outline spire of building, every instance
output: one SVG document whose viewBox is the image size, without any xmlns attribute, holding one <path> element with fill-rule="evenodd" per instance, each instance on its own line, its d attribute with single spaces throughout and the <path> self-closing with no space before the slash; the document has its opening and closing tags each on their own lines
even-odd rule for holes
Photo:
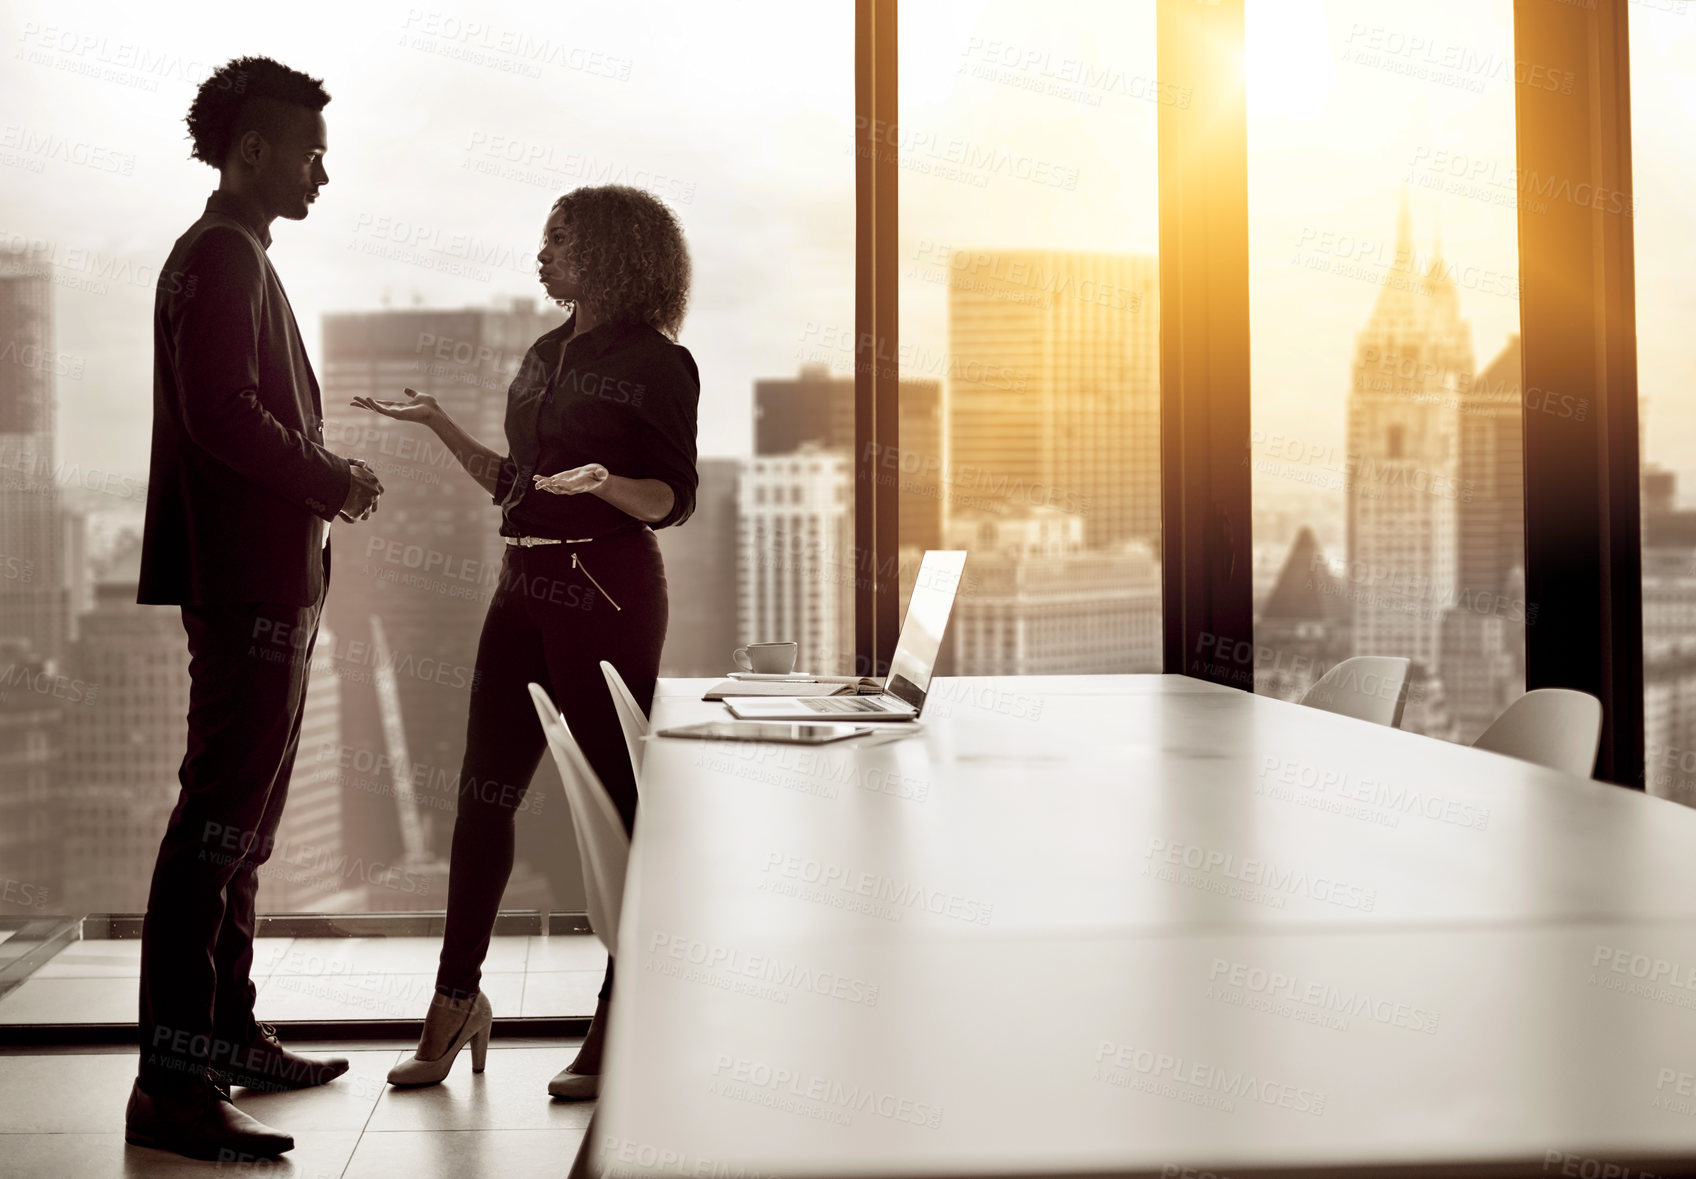
<svg viewBox="0 0 1696 1179">
<path fill-rule="evenodd" d="M 1434 343 L 1445 355 L 1443 366 L 1451 366 L 1469 381 L 1473 370 L 1471 329 L 1462 319 L 1458 292 L 1450 266 L 1441 258 L 1440 234 L 1436 253 L 1422 269 L 1415 251 L 1409 195 L 1404 186 L 1397 217 L 1396 250 L 1364 328 L 1357 338 L 1357 349 L 1373 349 L 1381 358 L 1406 348 L 1426 349 Z"/>
<path fill-rule="evenodd" d="M 1351 599 L 1354 654 L 1405 656 L 1432 668 L 1437 664 L 1438 612 L 1432 605 L 1450 600 L 1456 589 L 1456 542 L 1459 504 L 1460 394 L 1472 386 L 1476 372 L 1470 327 L 1462 317 L 1458 292 L 1447 264 L 1437 257 L 1424 266 L 1413 256 L 1411 214 L 1405 190 L 1398 215 L 1396 267 L 1387 269 L 1368 320 L 1357 335 L 1352 386 L 1348 400 L 1348 452 L 1358 465 L 1347 480 L 1347 560 L 1350 568 L 1390 571 L 1385 583 Z M 1431 494 L 1406 494 L 1417 484 L 1435 489 Z"/>
</svg>

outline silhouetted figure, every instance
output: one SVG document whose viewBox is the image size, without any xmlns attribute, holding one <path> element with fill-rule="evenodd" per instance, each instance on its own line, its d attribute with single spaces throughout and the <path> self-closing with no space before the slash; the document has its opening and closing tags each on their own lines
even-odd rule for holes
<svg viewBox="0 0 1696 1179">
<path fill-rule="evenodd" d="M 366 518 L 382 490 L 373 472 L 325 450 L 319 391 L 285 292 L 267 257 L 272 220 L 303 220 L 326 180 L 324 107 L 330 98 L 318 81 L 263 57 L 227 62 L 200 87 L 187 116 L 194 157 L 220 170 L 220 183 L 201 216 L 176 243 L 160 274 L 156 297 L 152 452 L 138 602 L 180 605 L 190 653 L 189 735 L 176 802 L 155 865 L 142 937 L 139 1068 L 126 1119 L 126 1141 L 206 1158 L 276 1155 L 294 1141 L 234 1108 L 229 1085 L 280 1090 L 320 1084 L 346 1071 L 346 1059 L 316 1061 L 290 1053 L 254 1015 L 255 986 L 250 982 L 259 869 L 271 854 L 298 743 L 310 660 L 330 571 L 329 520 Z"/>
<path fill-rule="evenodd" d="M 431 1085 L 445 1078 L 461 1048 L 471 1045 L 474 1069 L 481 1069 L 494 1013 L 479 988 L 481 968 L 514 859 L 514 821 L 547 744 L 526 687 L 536 681 L 547 690 L 630 830 L 638 807 L 633 769 L 600 661 L 612 663 L 645 713 L 651 706 L 669 615 L 665 570 L 653 530 L 682 523 L 696 506 L 699 375 L 693 357 L 676 339 L 687 302 L 691 267 L 680 225 L 662 202 L 637 188 L 604 186 L 579 188 L 557 200 L 543 229 L 538 275 L 550 297 L 574 308 L 568 322 L 540 337 L 527 353 L 508 392 L 505 454 L 480 443 L 449 417 L 432 397 L 408 390 L 405 402 L 357 398 L 354 404 L 399 420 L 427 424 L 501 509 L 506 554 L 480 637 L 452 846 L 444 940 L 434 995 L 415 1056 L 390 1070 L 392 1085 Z M 610 960 L 594 1018 L 577 1058 L 549 1082 L 549 1094 L 569 1101 L 596 1097 L 613 971 Z"/>
</svg>

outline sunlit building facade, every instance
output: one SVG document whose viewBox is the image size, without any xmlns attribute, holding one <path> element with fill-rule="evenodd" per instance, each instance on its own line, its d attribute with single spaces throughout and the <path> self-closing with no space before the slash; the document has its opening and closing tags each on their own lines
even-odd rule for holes
<svg viewBox="0 0 1696 1179">
<path fill-rule="evenodd" d="M 1049 508 L 1082 519 L 1084 545 L 1094 548 L 1134 539 L 1159 550 L 1160 488 L 1158 266 L 1153 257 L 1054 250 L 957 251 L 950 259 L 948 278 L 948 353 L 934 364 L 945 372 L 946 510 L 949 517 L 1005 509 Z M 921 373 L 928 358 L 918 357 L 913 364 Z"/>
<path fill-rule="evenodd" d="M 1471 329 L 1461 317 L 1458 291 L 1437 257 L 1422 274 L 1415 257 L 1410 214 L 1404 202 L 1398 224 L 1395 264 L 1387 275 L 1366 326 L 1357 335 L 1347 422 L 1348 577 L 1354 602 L 1354 654 L 1405 656 L 1433 670 L 1437 664 L 1441 613 L 1456 595 L 1461 507 L 1472 491 L 1463 484 L 1460 457 L 1461 402 L 1475 374 Z"/>
<path fill-rule="evenodd" d="M 807 446 L 792 454 L 751 459 L 738 483 L 737 608 L 737 642 L 797 641 L 797 668 L 817 674 L 848 674 L 852 663 L 853 591 L 857 574 L 852 537 L 852 470 L 849 458 L 840 452 Z"/>
</svg>

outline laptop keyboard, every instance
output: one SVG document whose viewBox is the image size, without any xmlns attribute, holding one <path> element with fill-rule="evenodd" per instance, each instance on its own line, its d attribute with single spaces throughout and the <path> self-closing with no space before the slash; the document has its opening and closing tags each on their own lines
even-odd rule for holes
<svg viewBox="0 0 1696 1179">
<path fill-rule="evenodd" d="M 820 698 L 803 698 L 803 703 L 808 707 L 817 711 L 846 713 L 857 712 L 883 712 L 888 710 L 875 699 L 864 699 L 853 697 L 824 697 Z"/>
</svg>

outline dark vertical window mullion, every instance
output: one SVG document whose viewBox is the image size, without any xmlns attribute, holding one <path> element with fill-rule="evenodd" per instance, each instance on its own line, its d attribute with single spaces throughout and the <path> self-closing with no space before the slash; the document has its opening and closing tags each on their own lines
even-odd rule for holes
<svg viewBox="0 0 1696 1179">
<path fill-rule="evenodd" d="M 1191 0 L 1160 0 L 1156 10 L 1160 94 L 1189 96 L 1187 102 L 1162 102 L 1158 115 L 1163 631 L 1164 670 L 1253 690 L 1249 335 L 1246 102 L 1241 74 L 1244 39 L 1244 0 L 1199 5 Z"/>
<path fill-rule="evenodd" d="M 898 470 L 898 464 L 884 465 L 883 457 L 898 454 L 898 254 L 897 59 L 897 13 L 895 0 L 856 0 L 855 44 L 856 248 L 854 599 L 856 670 L 861 674 L 886 674 L 898 631 L 898 479 L 878 475 Z"/>
<path fill-rule="evenodd" d="M 1643 673 L 1633 236 L 1630 212 L 1632 199 L 1627 0 L 1598 0 L 1586 7 L 1550 0 L 1515 0 L 1516 124 L 1520 187 L 1519 238 L 1523 389 L 1572 396 L 1591 410 L 1582 417 L 1525 411 L 1530 404 L 1571 404 L 1549 395 L 1523 399 L 1527 622 L 1527 689 L 1565 686 L 1593 693 L 1604 703 L 1604 728 L 1595 777 L 1641 788 L 1643 780 Z"/>
</svg>

